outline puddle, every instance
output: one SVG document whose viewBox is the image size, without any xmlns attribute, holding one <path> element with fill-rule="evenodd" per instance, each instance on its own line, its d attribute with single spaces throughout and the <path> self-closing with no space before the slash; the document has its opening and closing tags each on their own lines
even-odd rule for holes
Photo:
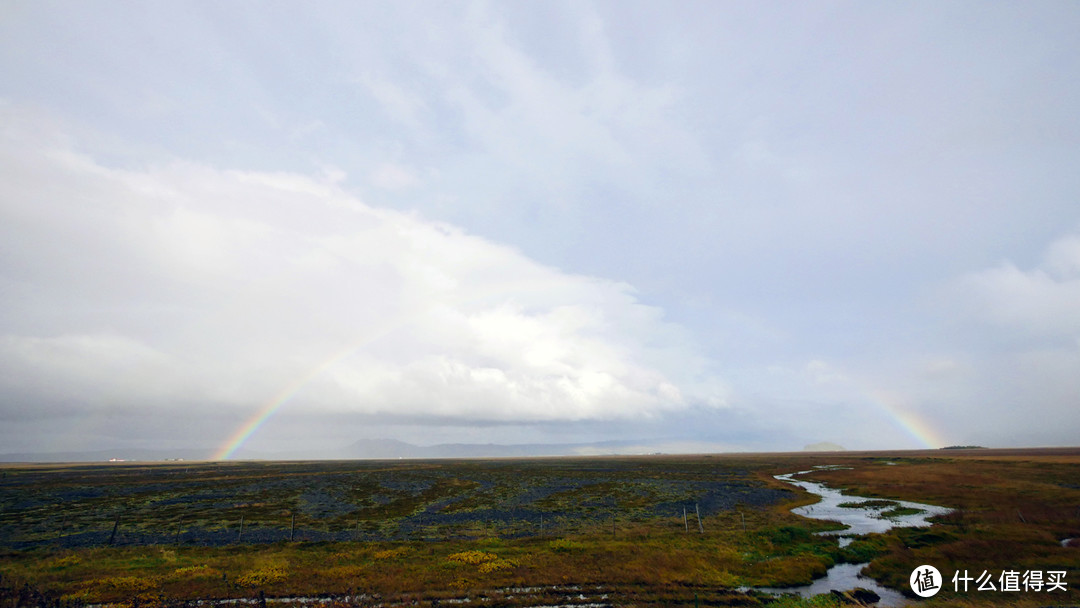
<svg viewBox="0 0 1080 608">
<path fill-rule="evenodd" d="M 868 589 L 878 594 L 881 598 L 875 605 L 881 607 L 897 607 L 907 605 L 909 600 L 898 592 L 883 586 L 872 579 L 858 575 L 867 564 L 862 564 L 838 564 L 829 569 L 825 576 L 806 586 L 786 588 L 769 588 L 765 587 L 753 588 L 754 590 L 772 594 L 797 594 L 803 597 L 810 597 L 821 594 L 828 594 L 833 590 L 844 591 L 860 588 Z"/>
<path fill-rule="evenodd" d="M 591 590 L 575 585 L 554 585 L 550 586 L 512 587 L 495 590 L 494 605 L 514 599 L 532 608 L 614 608 L 605 589 L 599 586 Z M 224 598 L 192 600 L 188 604 L 200 608 L 241 607 L 280 605 L 317 608 L 326 604 L 371 606 L 375 608 L 402 608 L 416 604 L 416 600 L 396 599 L 384 600 L 376 595 L 361 594 L 329 597 L 313 596 Z M 467 606 L 475 601 L 487 601 L 494 598 L 484 595 L 478 600 L 468 596 L 436 599 L 438 604 Z M 539 595 L 553 592 L 562 596 L 562 603 L 549 604 Z M 108 608 L 111 604 L 87 604 L 84 608 Z M 554 599 L 548 596 L 547 601 Z"/>
</svg>

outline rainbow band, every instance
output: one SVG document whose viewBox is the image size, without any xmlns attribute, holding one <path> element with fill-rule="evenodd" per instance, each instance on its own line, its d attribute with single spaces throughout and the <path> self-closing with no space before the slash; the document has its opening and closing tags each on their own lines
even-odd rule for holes
<svg viewBox="0 0 1080 608">
<path fill-rule="evenodd" d="M 888 419 L 901 428 L 924 448 L 935 449 L 949 445 L 947 439 L 929 422 L 921 417 L 909 407 L 905 406 L 898 396 L 878 390 L 871 390 L 868 395 L 874 404 L 886 414 Z"/>
<path fill-rule="evenodd" d="M 351 349 L 343 354 L 333 357 L 301 378 L 295 381 L 263 405 L 258 412 L 233 433 L 222 446 L 217 449 L 209 458 L 214 461 L 230 459 L 237 450 L 282 406 L 298 393 L 305 385 L 353 351 Z"/>
<path fill-rule="evenodd" d="M 436 308 L 437 304 L 410 314 L 400 315 L 382 328 L 339 351 L 290 384 L 259 408 L 257 412 L 240 427 L 210 456 L 210 460 L 227 460 L 283 406 L 299 393 L 304 387 L 327 370 L 361 349 Z M 884 412 L 892 423 L 901 428 L 922 447 L 933 449 L 949 444 L 930 423 L 923 419 L 897 396 L 880 390 L 867 390 L 863 389 L 867 397 L 877 408 Z M 542 290 L 548 281 L 526 281 L 503 286 L 499 289 L 474 296 L 463 301 L 473 301 L 492 294 L 515 290 Z"/>
<path fill-rule="evenodd" d="M 349 346 L 339 351 L 290 384 L 259 408 L 257 412 L 235 431 L 208 459 L 215 461 L 227 460 L 286 403 L 299 393 L 306 385 L 332 367 L 355 353 L 360 349 L 393 332 L 413 319 L 418 318 L 419 314 L 401 315 L 378 331 L 357 341 L 352 342 Z"/>
<path fill-rule="evenodd" d="M 434 303 L 422 308 L 398 315 L 372 334 L 352 342 L 349 346 L 334 354 L 297 380 L 293 382 L 268 401 L 218 448 L 210 455 L 210 460 L 227 460 L 285 404 L 304 388 L 310 382 L 327 370 L 366 346 L 433 311 L 440 306 L 467 303 L 507 293 L 544 292 L 549 286 L 561 284 L 551 279 L 532 279 L 509 282 L 495 289 L 478 291 L 465 298 L 451 298 L 447 301 Z"/>
</svg>

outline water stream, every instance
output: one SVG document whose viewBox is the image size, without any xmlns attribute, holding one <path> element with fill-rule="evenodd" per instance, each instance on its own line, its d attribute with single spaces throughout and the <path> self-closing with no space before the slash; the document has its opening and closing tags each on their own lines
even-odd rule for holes
<svg viewBox="0 0 1080 608">
<path fill-rule="evenodd" d="M 812 471 L 800 471 L 795 473 L 774 476 L 779 480 L 791 483 L 821 497 L 819 503 L 793 508 L 791 512 L 809 518 L 839 522 L 847 527 L 840 530 L 819 532 L 820 535 L 837 536 L 841 547 L 847 545 L 856 536 L 885 532 L 894 527 L 929 527 L 929 518 L 950 513 L 948 508 L 907 501 L 875 499 L 847 494 L 820 483 L 795 479 L 795 477 Z M 883 607 L 905 606 L 910 601 L 897 591 L 882 586 L 872 579 L 859 575 L 867 563 L 855 564 L 838 564 L 829 569 L 825 576 L 806 586 L 787 588 L 756 588 L 767 593 L 794 593 L 806 597 L 826 593 L 832 590 L 845 591 L 859 587 L 873 591 L 881 597 L 877 605 Z M 826 466 L 816 468 L 838 468 Z"/>
<path fill-rule="evenodd" d="M 796 473 L 775 476 L 776 479 L 791 483 L 821 497 L 821 502 L 792 509 L 793 513 L 809 518 L 833 521 L 846 525 L 846 529 L 822 532 L 818 534 L 848 538 L 871 533 L 883 533 L 895 527 L 930 527 L 929 518 L 949 513 L 952 509 L 931 505 L 899 500 L 884 500 L 850 495 L 816 482 L 793 479 L 797 475 L 801 475 L 812 471 L 801 471 Z"/>
</svg>

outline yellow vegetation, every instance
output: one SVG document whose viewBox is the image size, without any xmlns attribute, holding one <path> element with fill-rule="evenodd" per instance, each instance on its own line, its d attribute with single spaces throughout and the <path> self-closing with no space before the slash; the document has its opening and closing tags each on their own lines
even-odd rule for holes
<svg viewBox="0 0 1080 608">
<path fill-rule="evenodd" d="M 497 554 L 473 550 L 451 554 L 447 558 L 448 560 L 465 564 L 478 565 L 487 562 L 491 562 L 499 559 Z"/>
<path fill-rule="evenodd" d="M 208 578 L 219 578 L 222 572 L 203 564 L 183 567 L 176 569 L 171 573 L 170 578 L 179 579 Z"/>
<path fill-rule="evenodd" d="M 489 561 L 481 564 L 477 570 L 481 573 L 489 573 L 514 569 L 518 565 L 510 560 L 498 559 L 493 561 Z"/>
<path fill-rule="evenodd" d="M 398 547 L 398 548 L 383 550 L 376 552 L 373 557 L 377 560 L 382 560 L 395 559 L 404 556 L 408 551 L 408 547 Z"/>
<path fill-rule="evenodd" d="M 61 569 L 82 563 L 80 557 L 74 554 L 69 555 L 63 556 L 55 559 L 50 562 L 49 567 L 53 569 Z"/>
<path fill-rule="evenodd" d="M 251 587 L 259 587 L 282 582 L 286 580 L 288 576 L 286 568 L 280 565 L 268 565 L 252 571 L 238 577 L 235 582 L 240 586 Z"/>
<path fill-rule="evenodd" d="M 152 578 L 143 578 L 131 576 L 117 576 L 100 579 L 92 580 L 88 586 L 101 590 L 119 592 L 133 592 L 149 590 L 157 585 L 157 581 Z"/>
</svg>

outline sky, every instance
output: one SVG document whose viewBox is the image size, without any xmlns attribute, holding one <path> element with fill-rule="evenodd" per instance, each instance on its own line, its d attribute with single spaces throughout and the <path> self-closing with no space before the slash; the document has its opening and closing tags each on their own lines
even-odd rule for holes
<svg viewBox="0 0 1080 608">
<path fill-rule="evenodd" d="M 1080 41 L 1080 5 L 1074 2 L 227 2 L 65 2 L 1 0 L 0 5 L 0 424 L 0 452 L 50 452 L 117 448 L 198 449 L 213 457 L 293 453 L 384 438 L 420 444 L 634 442 L 674 451 L 796 450 L 823 441 L 854 449 L 1075 445 L 1080 432 Z"/>
</svg>

